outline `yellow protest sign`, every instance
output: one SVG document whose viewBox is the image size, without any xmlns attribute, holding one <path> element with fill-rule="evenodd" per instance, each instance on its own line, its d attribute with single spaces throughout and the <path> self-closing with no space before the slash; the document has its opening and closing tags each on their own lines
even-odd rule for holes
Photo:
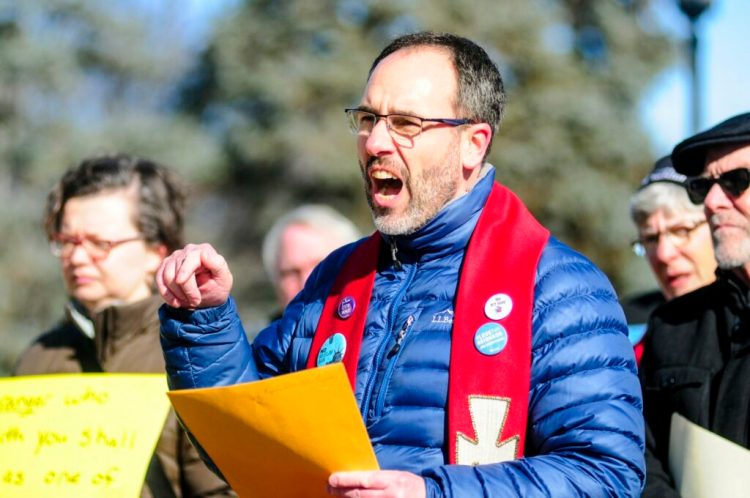
<svg viewBox="0 0 750 498">
<path fill-rule="evenodd" d="M 138 498 L 148 465 L 169 409 L 165 376 L 157 374 L 62 374 L 7 378 L 0 379 L 0 496 L 7 498 Z"/>
<path fill-rule="evenodd" d="M 231 486 L 241 497 L 308 498 L 329 498 L 325 490 L 328 477 L 333 471 L 378 470 L 378 465 L 343 366 L 338 363 L 255 382 L 215 388 L 171 391 L 169 397 L 179 416 L 211 457 Z"/>
</svg>

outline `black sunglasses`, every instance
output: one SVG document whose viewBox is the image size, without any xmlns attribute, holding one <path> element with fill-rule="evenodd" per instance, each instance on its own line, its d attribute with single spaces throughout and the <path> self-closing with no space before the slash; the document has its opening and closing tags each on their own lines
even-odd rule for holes
<svg viewBox="0 0 750 498">
<path fill-rule="evenodd" d="M 725 172 L 716 178 L 704 177 L 697 177 L 689 178 L 685 184 L 691 202 L 695 204 L 702 204 L 711 188 L 714 184 L 718 183 L 723 190 L 735 197 L 741 195 L 750 185 L 750 169 L 746 168 L 740 168 Z"/>
</svg>

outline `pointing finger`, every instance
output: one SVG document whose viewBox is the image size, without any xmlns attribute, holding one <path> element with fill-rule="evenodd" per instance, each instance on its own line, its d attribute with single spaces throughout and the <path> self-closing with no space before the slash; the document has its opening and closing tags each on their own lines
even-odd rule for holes
<svg viewBox="0 0 750 498">
<path fill-rule="evenodd" d="M 190 307 L 190 303 L 183 292 L 181 284 L 176 281 L 176 277 L 177 269 L 183 257 L 184 251 L 180 250 L 175 252 L 166 259 L 163 264 L 162 275 L 162 281 L 166 288 L 166 292 L 162 293 L 166 300 L 170 298 L 177 300 L 175 304 L 169 304 L 176 307 Z"/>
</svg>

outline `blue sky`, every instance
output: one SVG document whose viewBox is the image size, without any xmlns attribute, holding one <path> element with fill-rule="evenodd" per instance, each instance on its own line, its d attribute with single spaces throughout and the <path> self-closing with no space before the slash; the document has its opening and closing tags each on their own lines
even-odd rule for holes
<svg viewBox="0 0 750 498">
<path fill-rule="evenodd" d="M 750 111 L 750 0 L 713 0 L 711 6 L 698 21 L 699 43 L 698 65 L 703 84 L 701 129 L 707 128 L 733 115 Z M 675 64 L 660 75 L 644 99 L 642 105 L 643 124 L 651 136 L 655 156 L 660 156 L 669 152 L 675 144 L 692 134 L 690 119 L 690 71 L 687 55 L 683 55 Z M 657 0 L 662 20 L 670 30 L 679 36 L 688 36 L 689 24 L 686 18 L 677 8 L 677 0 Z"/>
</svg>

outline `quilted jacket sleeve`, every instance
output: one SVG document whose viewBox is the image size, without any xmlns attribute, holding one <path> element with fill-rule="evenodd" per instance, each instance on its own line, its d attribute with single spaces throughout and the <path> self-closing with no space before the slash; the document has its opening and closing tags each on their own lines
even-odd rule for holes
<svg viewBox="0 0 750 498">
<path fill-rule="evenodd" d="M 533 319 L 531 384 L 525 458 L 515 461 L 474 467 L 447 465 L 425 471 L 429 496 L 461 498 L 498 496 L 509 497 L 639 497 L 644 480 L 644 430 L 641 395 L 632 348 L 628 343 L 626 323 L 615 293 L 606 277 L 589 261 L 552 238 L 543 254 L 538 268 Z"/>
<path fill-rule="evenodd" d="M 288 372 L 301 362 L 300 357 L 306 354 L 304 346 L 309 339 L 294 340 L 298 330 L 303 329 L 310 335 L 315 328 L 326 297 L 340 266 L 357 244 L 352 244 L 338 249 L 326 258 L 310 275 L 303 290 L 289 303 L 280 319 L 275 321 L 259 333 L 251 345 L 246 335 L 232 297 L 223 306 L 194 310 L 175 309 L 163 304 L 159 311 L 161 326 L 161 340 L 170 387 L 174 389 L 183 389 L 222 386 L 257 380 Z"/>
<path fill-rule="evenodd" d="M 195 310 L 174 309 L 164 304 L 159 311 L 161 326 L 161 339 L 170 389 L 185 389 L 231 385 L 237 383 L 257 380 L 259 375 L 252 359 L 252 350 L 236 310 L 234 300 L 230 297 L 225 304 L 217 307 Z"/>
</svg>

